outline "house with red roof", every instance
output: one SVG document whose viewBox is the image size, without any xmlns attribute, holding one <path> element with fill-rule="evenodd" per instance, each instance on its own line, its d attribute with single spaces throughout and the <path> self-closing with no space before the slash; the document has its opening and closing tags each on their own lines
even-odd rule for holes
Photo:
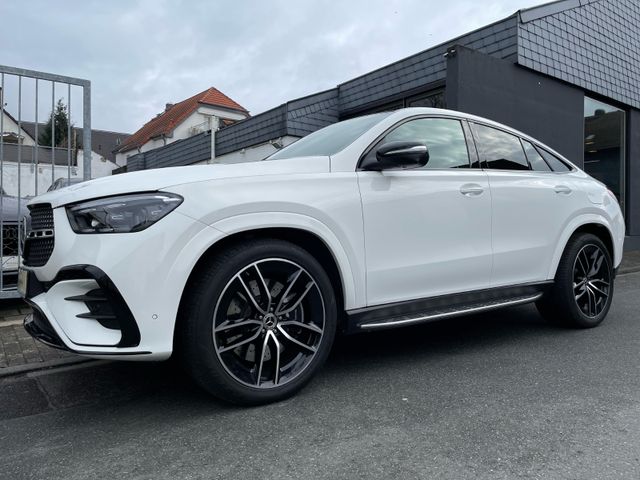
<svg viewBox="0 0 640 480">
<path fill-rule="evenodd" d="M 128 157 L 164 146 L 181 139 L 184 139 L 202 132 L 210 130 L 216 131 L 220 127 L 231 124 L 249 117 L 249 112 L 239 104 L 212 86 L 206 90 L 175 104 L 167 103 L 164 111 L 152 119 L 125 140 L 114 152 L 116 156 L 116 163 L 121 166 L 126 165 Z"/>
</svg>

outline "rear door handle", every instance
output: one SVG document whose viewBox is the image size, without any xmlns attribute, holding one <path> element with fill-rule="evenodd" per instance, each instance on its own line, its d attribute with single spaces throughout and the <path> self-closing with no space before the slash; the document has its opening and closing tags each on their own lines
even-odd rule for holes
<svg viewBox="0 0 640 480">
<path fill-rule="evenodd" d="M 469 183 L 471 184 L 465 184 L 460 187 L 460 191 L 463 195 L 468 196 L 477 196 L 481 195 L 484 191 L 484 189 L 481 185 L 473 183 Z"/>
<path fill-rule="evenodd" d="M 572 193 L 572 189 L 569 187 L 565 185 L 557 185 L 556 187 L 555 185 L 554 191 L 558 194 L 562 194 L 567 195 L 571 193 Z"/>
</svg>

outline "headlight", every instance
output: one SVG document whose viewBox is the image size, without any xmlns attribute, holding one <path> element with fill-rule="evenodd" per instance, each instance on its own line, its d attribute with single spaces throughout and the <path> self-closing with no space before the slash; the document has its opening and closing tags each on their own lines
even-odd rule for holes
<svg viewBox="0 0 640 480">
<path fill-rule="evenodd" d="M 97 233 L 118 233 L 137 232 L 147 228 L 165 216 L 179 206 L 183 200 L 181 196 L 168 193 L 157 192 L 153 193 L 141 193 L 110 197 L 84 202 L 67 207 L 67 213 L 73 232 L 84 234 Z"/>
</svg>

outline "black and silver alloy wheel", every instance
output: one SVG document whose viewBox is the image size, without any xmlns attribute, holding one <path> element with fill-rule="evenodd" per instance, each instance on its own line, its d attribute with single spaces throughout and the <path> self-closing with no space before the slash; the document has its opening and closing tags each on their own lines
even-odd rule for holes
<svg viewBox="0 0 640 480">
<path fill-rule="evenodd" d="M 236 404 L 255 405 L 284 399 L 302 388 L 324 363 L 331 349 L 337 326 L 337 301 L 330 278 L 318 260 L 300 246 L 283 240 L 266 238 L 250 240 L 222 249 L 201 263 L 187 286 L 176 331 L 177 348 L 190 375 L 205 389 L 219 398 Z"/>
<path fill-rule="evenodd" d="M 603 310 L 608 303 L 611 280 L 611 269 L 608 263 L 607 257 L 599 246 L 592 244 L 587 244 L 581 248 L 577 255 L 574 263 L 573 276 L 573 286 L 576 304 L 586 316 L 593 318 L 597 317 Z"/>
<path fill-rule="evenodd" d="M 554 282 L 542 298 L 535 303 L 543 317 L 553 322 L 563 325 L 576 328 L 591 328 L 600 324 L 606 316 L 611 305 L 614 286 L 614 274 L 612 266 L 613 262 L 609 251 L 601 239 L 592 233 L 576 233 L 569 240 L 558 265 Z"/>
<path fill-rule="evenodd" d="M 270 258 L 255 262 L 239 271 L 227 284 L 218 301 L 214 313 L 213 339 L 217 355 L 225 369 L 236 380 L 246 385 L 262 388 L 270 388 L 290 382 L 308 366 L 316 354 L 323 335 L 325 312 L 322 296 L 317 284 L 307 271 L 295 262 L 281 258 Z"/>
</svg>

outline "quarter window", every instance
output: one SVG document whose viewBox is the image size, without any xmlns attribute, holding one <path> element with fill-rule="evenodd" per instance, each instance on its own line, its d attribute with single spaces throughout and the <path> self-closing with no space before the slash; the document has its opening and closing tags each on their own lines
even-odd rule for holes
<svg viewBox="0 0 640 480">
<path fill-rule="evenodd" d="M 551 171 L 551 169 L 542 156 L 531 143 L 523 139 L 522 141 L 526 155 L 531 167 L 534 171 Z"/>
<path fill-rule="evenodd" d="M 469 158 L 464 134 L 461 123 L 457 120 L 436 118 L 423 118 L 406 122 L 394 129 L 381 140 L 370 154 L 375 155 L 375 150 L 388 142 L 403 141 L 414 141 L 423 143 L 428 147 L 429 155 L 429 160 L 424 169 L 469 168 Z"/>
<path fill-rule="evenodd" d="M 491 169 L 512 170 L 530 170 L 529 165 L 526 158 L 519 138 L 503 131 L 483 125 L 473 124 L 474 135 L 476 138 L 481 161 L 485 168 Z"/>
<path fill-rule="evenodd" d="M 558 172 L 566 172 L 571 170 L 569 166 L 552 154 L 543 149 L 540 148 L 539 151 L 546 161 L 551 167 L 553 171 Z"/>
</svg>

